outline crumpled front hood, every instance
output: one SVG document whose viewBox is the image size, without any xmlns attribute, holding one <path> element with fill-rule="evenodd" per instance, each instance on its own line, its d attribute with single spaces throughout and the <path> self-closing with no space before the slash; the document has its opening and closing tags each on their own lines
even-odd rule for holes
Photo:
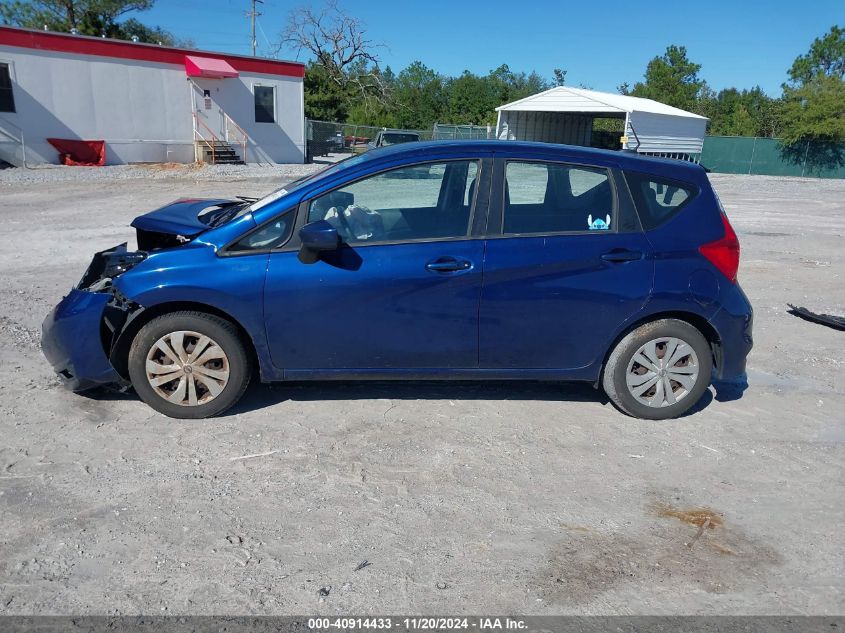
<svg viewBox="0 0 845 633">
<path fill-rule="evenodd" d="M 242 202 L 223 199 L 181 199 L 167 205 L 149 213 L 137 217 L 132 221 L 131 226 L 139 230 L 191 237 L 196 236 L 210 227 L 198 217 L 205 211 L 212 212 L 223 207 Z"/>
</svg>

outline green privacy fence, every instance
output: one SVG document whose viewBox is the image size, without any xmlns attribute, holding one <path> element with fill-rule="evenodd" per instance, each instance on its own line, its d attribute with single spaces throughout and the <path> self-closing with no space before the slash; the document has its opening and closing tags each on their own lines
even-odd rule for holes
<svg viewBox="0 0 845 633">
<path fill-rule="evenodd" d="M 722 173 L 816 177 L 824 178 L 845 178 L 845 143 L 813 141 L 802 141 L 790 146 L 785 146 L 781 140 L 768 138 L 708 136 L 704 140 L 700 161 L 702 165 L 713 172 Z"/>
</svg>

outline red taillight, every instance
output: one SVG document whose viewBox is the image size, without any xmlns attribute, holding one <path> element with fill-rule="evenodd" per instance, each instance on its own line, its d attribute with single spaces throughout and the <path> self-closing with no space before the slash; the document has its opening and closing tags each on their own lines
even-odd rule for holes
<svg viewBox="0 0 845 633">
<path fill-rule="evenodd" d="M 725 214 L 720 213 L 725 231 L 724 237 L 699 247 L 699 252 L 732 282 L 736 282 L 740 253 L 739 241 Z"/>
</svg>

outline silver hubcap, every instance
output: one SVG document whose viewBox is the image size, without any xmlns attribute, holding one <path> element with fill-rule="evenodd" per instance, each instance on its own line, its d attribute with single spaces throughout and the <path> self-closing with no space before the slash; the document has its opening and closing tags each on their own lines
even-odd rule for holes
<svg viewBox="0 0 845 633">
<path fill-rule="evenodd" d="M 697 355 L 691 346 L 683 340 L 672 337 L 662 337 L 650 341 L 640 347 L 629 362 L 626 374 L 626 381 L 629 392 L 640 403 L 650 407 L 663 407 L 672 405 L 687 396 L 697 382 L 699 374 L 699 365 Z"/>
<path fill-rule="evenodd" d="M 183 406 L 195 406 L 204 404 L 216 398 L 223 390 L 228 382 L 230 371 L 228 358 L 221 347 L 207 336 L 194 331 L 178 331 L 162 336 L 151 348 L 146 359 L 146 373 L 149 384 L 158 395 L 169 402 Z"/>
</svg>

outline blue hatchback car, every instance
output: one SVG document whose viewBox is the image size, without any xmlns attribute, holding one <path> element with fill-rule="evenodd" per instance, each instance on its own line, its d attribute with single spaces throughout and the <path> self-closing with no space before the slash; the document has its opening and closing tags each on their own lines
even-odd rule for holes
<svg viewBox="0 0 845 633">
<path fill-rule="evenodd" d="M 218 415 L 238 401 L 256 370 L 262 381 L 357 379 L 524 379 L 586 381 L 601 386 L 620 411 L 643 419 L 675 418 L 697 403 L 712 380 L 741 381 L 752 342 L 752 308 L 736 281 L 740 246 L 703 169 L 697 165 L 585 148 L 536 143 L 481 141 L 401 144 L 353 157 L 256 200 L 181 200 L 135 219 L 138 251 L 129 251 L 125 243 L 97 254 L 79 283 L 44 320 L 42 345 L 46 357 L 71 389 L 79 391 L 105 384 L 130 385 L 154 410 L 179 419 Z"/>
</svg>

